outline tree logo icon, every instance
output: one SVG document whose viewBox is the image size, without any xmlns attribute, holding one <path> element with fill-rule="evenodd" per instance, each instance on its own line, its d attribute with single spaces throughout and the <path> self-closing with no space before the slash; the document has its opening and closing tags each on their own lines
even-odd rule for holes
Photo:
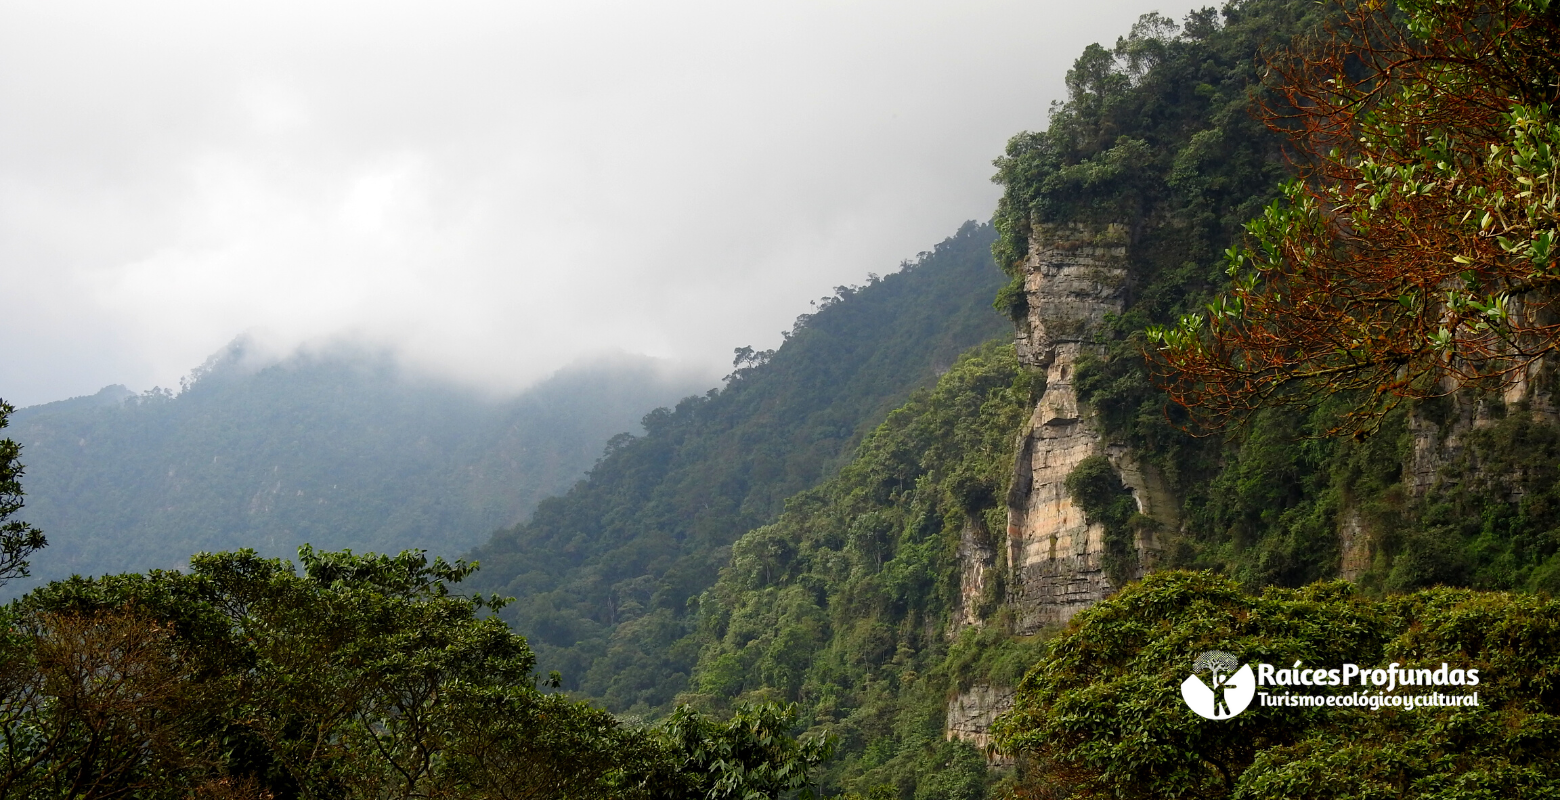
<svg viewBox="0 0 1560 800">
<path fill-rule="evenodd" d="M 1255 677 L 1249 665 L 1241 666 L 1234 654 L 1218 650 L 1201 653 L 1193 662 L 1193 673 L 1181 685 L 1181 693 L 1188 707 L 1200 716 L 1212 720 L 1224 720 L 1236 716 L 1248 707 L 1255 695 Z M 1199 674 L 1207 673 L 1209 681 L 1205 682 Z"/>
</svg>

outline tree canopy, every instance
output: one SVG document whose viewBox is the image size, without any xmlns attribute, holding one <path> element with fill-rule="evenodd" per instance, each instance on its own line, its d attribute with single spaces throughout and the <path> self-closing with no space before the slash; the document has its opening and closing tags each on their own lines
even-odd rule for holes
<svg viewBox="0 0 1560 800">
<path fill-rule="evenodd" d="M 1024 788 L 1035 796 L 1134 798 L 1229 797 L 1247 800 L 1358 800 L 1412 797 L 1433 800 L 1552 797 L 1560 790 L 1560 602 L 1542 597 L 1441 588 L 1368 600 L 1342 580 L 1250 594 L 1230 579 L 1209 573 L 1165 572 L 1151 575 L 1081 614 L 1072 628 L 1057 637 L 1020 686 L 1015 710 L 997 723 L 1001 746 L 1030 759 Z M 1338 669 L 1348 662 L 1363 667 L 1439 668 L 1442 663 L 1479 671 L 1478 706 L 1417 707 L 1269 706 L 1255 703 L 1229 720 L 1199 718 L 1182 700 L 1178 686 L 1191 674 L 1197 654 L 1215 650 L 1229 652 L 1248 665 Z M 1429 690 L 1400 686 L 1386 693 L 1418 694 Z M 1321 693 L 1358 691 L 1349 687 L 1315 687 Z"/>
<path fill-rule="evenodd" d="M 794 710 L 771 705 L 741 709 L 726 723 L 684 709 L 666 729 L 630 723 L 539 686 L 527 641 L 486 611 L 503 606 L 498 599 L 456 595 L 450 588 L 476 569 L 409 551 L 393 556 L 304 550 L 298 554 L 303 569 L 247 551 L 196 555 L 189 570 L 56 581 L 8 607 L 0 647 L 0 796 L 22 798 L 389 798 L 760 798 L 800 785 L 827 754 L 826 742 L 793 738 Z"/>
<path fill-rule="evenodd" d="M 1465 3 L 1401 0 L 1397 3 L 1345 2 L 1339 22 L 1267 62 L 1272 91 L 1262 113 L 1272 127 L 1291 136 L 1297 177 L 1283 186 L 1283 195 L 1246 226 L 1247 242 L 1228 251 L 1229 292 L 1202 310 L 1149 334 L 1160 346 L 1161 374 L 1175 400 L 1206 420 L 1244 417 L 1267 405 L 1310 404 L 1343 391 L 1358 399 L 1342 428 L 1370 427 L 1402 399 L 1440 396 L 1470 385 L 1501 389 L 1530 381 L 1540 359 L 1560 347 L 1560 319 L 1553 308 L 1560 285 L 1560 170 L 1560 117 L 1560 21 L 1547 0 L 1500 0 Z"/>
</svg>

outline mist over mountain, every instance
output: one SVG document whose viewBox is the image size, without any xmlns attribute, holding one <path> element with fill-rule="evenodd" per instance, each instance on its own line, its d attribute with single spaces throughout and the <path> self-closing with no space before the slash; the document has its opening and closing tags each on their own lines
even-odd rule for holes
<svg viewBox="0 0 1560 800">
<path fill-rule="evenodd" d="M 893 272 L 815 301 L 772 349 L 728 328 L 699 346 L 737 356 L 719 387 L 631 355 L 578 363 L 517 396 L 498 398 L 428 377 L 446 373 L 400 350 L 339 347 L 278 357 L 255 339 L 234 341 L 170 392 L 119 387 L 18 412 L 0 440 L 0 586 L 36 590 L 0 609 L 0 796 L 60 797 L 61 775 L 103 775 L 145 798 L 497 798 L 954 800 L 1200 797 L 1245 800 L 1560 797 L 1560 329 L 1548 325 L 1560 303 L 1560 120 L 1547 99 L 1560 83 L 1560 20 L 1544 2 L 1498 5 L 1232 0 L 1176 18 L 1147 13 L 1111 46 L 1084 46 L 1043 129 L 1017 133 L 994 163 L 1002 196 L 989 224 L 972 222 Z M 750 298 L 552 269 L 590 282 L 588 291 L 478 291 L 511 321 L 548 328 L 529 302 L 607 339 L 662 353 L 643 312 L 754 319 L 775 293 Z M 475 361 L 521 340 L 438 323 L 419 288 L 413 308 Z M 711 217 L 685 251 L 753 259 L 741 228 Z M 639 270 L 647 251 L 626 224 L 591 245 L 641 248 L 620 262 Z M 1239 663 L 1256 669 L 1262 700 L 1224 696 Z M 1484 220 L 1444 211 L 1497 198 Z M 61 580 L 63 573 L 181 569 Z M 1318 129 L 1285 127 L 1316 112 L 1332 120 Z M 1340 332 L 1365 322 L 1371 332 L 1339 348 Z M 31 557 L 35 579 L 4 584 Z M 408 546 L 481 563 L 431 560 Z M 1336 120 L 1367 135 L 1332 138 Z"/>
<path fill-rule="evenodd" d="M 917 388 L 930 384 L 972 346 L 1006 334 L 1012 328 L 990 302 L 1005 279 L 992 260 L 993 227 L 971 222 L 900 270 L 859 287 L 844 287 L 797 323 L 782 346 L 771 352 L 747 352 L 726 386 L 647 415 L 645 436 L 617 439 L 589 477 L 561 497 L 545 500 L 530 521 L 499 533 L 472 554 L 483 565 L 473 585 L 518 599 L 501 613 L 515 630 L 525 632 L 538 655 L 540 670 L 562 670 L 566 687 L 603 700 L 616 712 L 662 710 L 687 683 L 697 652 L 672 646 L 688 632 L 688 601 L 711 585 L 730 556 L 729 545 L 746 531 L 775 519 L 791 496 L 834 475 L 864 436 Z"/>
<path fill-rule="evenodd" d="M 615 355 L 577 363 L 515 397 L 496 400 L 468 388 L 407 373 L 386 353 L 348 348 L 302 353 L 268 363 L 240 338 L 195 371 L 178 394 L 156 389 L 139 394 L 117 385 L 84 397 L 20 409 L 7 433 L 25 448 L 27 519 L 47 532 L 51 545 L 33 559 L 33 579 L 6 587 L 13 592 L 74 573 L 97 574 L 179 566 L 194 552 L 253 547 L 265 555 L 291 557 L 299 545 L 391 552 L 413 547 L 453 556 L 473 546 L 493 530 L 524 519 L 539 499 L 567 488 L 594 462 L 611 435 L 638 429 L 645 411 L 702 388 L 702 380 L 647 357 Z"/>
</svg>

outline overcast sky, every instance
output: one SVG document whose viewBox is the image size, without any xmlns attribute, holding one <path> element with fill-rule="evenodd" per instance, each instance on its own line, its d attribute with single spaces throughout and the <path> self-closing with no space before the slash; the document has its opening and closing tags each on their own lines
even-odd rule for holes
<svg viewBox="0 0 1560 800">
<path fill-rule="evenodd" d="M 967 219 L 988 219 L 998 194 L 990 163 L 1015 131 L 1042 128 L 1067 68 L 1088 42 L 1112 42 L 1148 10 L 1180 18 L 1198 2 L 1103 1 L 623 2 L 114 2 L 0 0 L 0 397 L 22 406 L 92 392 L 107 384 L 177 387 L 178 379 L 237 334 L 249 332 L 278 350 L 340 337 L 392 347 L 411 365 L 502 391 L 515 390 L 582 355 L 614 349 L 695 363 L 720 376 L 737 345 L 773 346 L 809 301 L 928 249 Z"/>
</svg>

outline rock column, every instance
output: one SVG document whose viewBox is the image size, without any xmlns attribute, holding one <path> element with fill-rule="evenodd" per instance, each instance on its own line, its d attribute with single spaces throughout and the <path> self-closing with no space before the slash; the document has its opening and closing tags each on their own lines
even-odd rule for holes
<svg viewBox="0 0 1560 800">
<path fill-rule="evenodd" d="M 1015 476 L 1009 498 L 1008 561 L 1019 635 L 1031 633 L 1045 625 L 1065 623 L 1078 611 L 1110 594 L 1112 587 L 1103 570 L 1104 527 L 1087 521 L 1064 487 L 1067 476 L 1085 458 L 1107 452 L 1103 438 L 1089 411 L 1080 405 L 1073 383 L 1079 358 L 1102 350 L 1098 342 L 1107 314 L 1122 312 L 1125 299 L 1127 234 L 1123 226 L 1041 226 L 1032 237 L 1024 275 L 1028 312 L 1019 327 L 1016 344 L 1020 363 L 1046 371 L 1046 389 L 1020 436 Z"/>
</svg>

